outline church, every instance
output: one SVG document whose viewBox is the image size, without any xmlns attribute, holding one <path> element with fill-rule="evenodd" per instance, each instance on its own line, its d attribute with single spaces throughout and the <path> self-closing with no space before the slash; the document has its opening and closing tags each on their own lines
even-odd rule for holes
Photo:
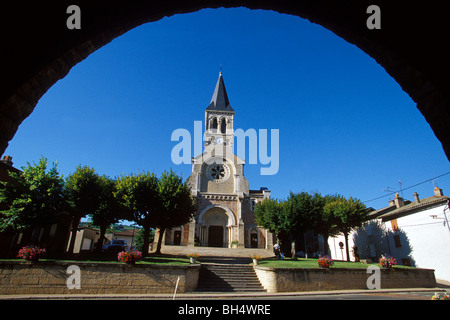
<svg viewBox="0 0 450 320">
<path fill-rule="evenodd" d="M 270 192 L 266 187 L 258 190 L 250 190 L 248 181 L 244 175 L 244 167 L 245 161 L 233 153 L 234 129 L 234 122 L 235 112 L 229 102 L 222 74 L 220 72 L 211 101 L 205 111 L 204 146 L 204 152 L 192 158 L 192 173 L 187 181 L 191 188 L 192 195 L 197 209 L 191 222 L 185 225 L 165 231 L 164 244 L 169 245 L 235 248 L 249 248 L 272 249 L 273 245 L 273 234 L 256 224 L 255 217 L 253 210 L 256 204 L 266 198 L 270 198 Z"/>
</svg>

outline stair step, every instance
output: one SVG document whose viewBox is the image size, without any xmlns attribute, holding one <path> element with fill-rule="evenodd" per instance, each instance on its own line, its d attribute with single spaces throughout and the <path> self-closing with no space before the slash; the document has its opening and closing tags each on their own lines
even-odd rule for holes
<svg viewBox="0 0 450 320">
<path fill-rule="evenodd" d="M 244 264 L 215 264 L 210 262 L 202 264 L 200 271 L 198 283 L 196 291 L 215 292 L 264 292 L 266 291 L 260 283 L 252 266 Z"/>
</svg>

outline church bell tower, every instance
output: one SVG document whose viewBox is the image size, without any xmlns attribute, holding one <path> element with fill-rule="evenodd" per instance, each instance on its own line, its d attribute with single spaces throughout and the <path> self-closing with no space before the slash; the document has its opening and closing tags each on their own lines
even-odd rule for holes
<svg viewBox="0 0 450 320">
<path fill-rule="evenodd" d="M 203 152 L 192 158 L 192 172 L 187 182 L 191 189 L 191 193 L 196 205 L 196 211 L 190 223 L 167 231 L 165 244 L 210 247 L 230 248 L 234 247 L 245 248 L 271 249 L 273 243 L 271 233 L 257 225 L 253 210 L 253 204 L 271 196 L 268 190 L 250 190 L 248 181 L 244 175 L 244 169 L 245 161 L 233 153 L 234 125 L 235 110 L 230 105 L 222 74 L 220 73 L 211 100 L 205 111 L 204 148 Z"/>
<path fill-rule="evenodd" d="M 222 74 L 222 72 L 220 72 L 211 101 L 205 112 L 205 132 L 204 134 L 205 148 L 211 145 L 215 145 L 217 146 L 222 145 L 226 147 L 232 147 L 234 134 L 234 115 L 235 113 L 229 102 Z"/>
</svg>

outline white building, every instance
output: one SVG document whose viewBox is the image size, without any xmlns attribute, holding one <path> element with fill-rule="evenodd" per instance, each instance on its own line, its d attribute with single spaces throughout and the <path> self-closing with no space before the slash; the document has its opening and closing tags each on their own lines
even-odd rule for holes
<svg viewBox="0 0 450 320">
<path fill-rule="evenodd" d="M 436 279 L 450 281 L 450 227 L 449 223 L 450 217 L 450 211 L 449 207 L 450 197 L 444 196 L 442 190 L 436 187 L 433 196 L 419 200 L 419 194 L 414 193 L 414 201 L 404 200 L 397 194 L 394 200 L 389 201 L 389 206 L 370 213 L 368 222 L 349 236 L 349 242 L 350 250 L 357 246 L 360 259 L 368 259 L 377 260 L 383 253 L 395 257 L 399 265 L 410 265 L 416 267 L 434 269 Z M 340 250 L 339 242 L 345 243 L 342 236 L 329 239 L 330 252 L 332 259 L 346 260 L 345 250 Z M 355 256 L 351 253 L 351 260 L 355 262 Z"/>
</svg>

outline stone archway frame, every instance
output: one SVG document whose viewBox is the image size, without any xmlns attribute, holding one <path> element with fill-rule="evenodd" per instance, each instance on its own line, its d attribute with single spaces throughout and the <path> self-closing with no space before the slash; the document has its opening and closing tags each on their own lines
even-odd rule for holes
<svg viewBox="0 0 450 320">
<path fill-rule="evenodd" d="M 68 30 L 65 23 L 68 16 L 65 10 L 73 3 L 68 1 L 48 2 L 10 2 L 6 8 L 2 21 L 7 28 L 0 30 L 5 47 L 2 72 L 5 82 L 0 93 L 0 154 L 4 152 L 23 120 L 28 117 L 43 94 L 54 84 L 68 74 L 71 68 L 97 50 L 119 36 L 140 25 L 177 14 L 194 12 L 204 8 L 235 7 L 271 10 L 280 13 L 294 15 L 323 26 L 341 38 L 358 47 L 377 61 L 411 97 L 441 143 L 446 155 L 450 160 L 450 94 L 448 89 L 450 82 L 448 75 L 450 67 L 446 40 L 450 30 L 446 8 L 410 2 L 378 0 L 382 15 L 381 30 L 371 30 L 366 27 L 367 9 L 373 2 L 366 0 L 352 1 L 345 5 L 329 0 L 303 0 L 287 2 L 268 0 L 258 2 L 241 0 L 217 1 L 210 0 L 194 1 L 129 1 L 111 0 L 107 1 L 84 1 L 81 5 L 81 30 Z"/>
<path fill-rule="evenodd" d="M 206 213 L 210 210 L 214 208 L 220 208 L 224 210 L 228 218 L 228 224 L 225 226 L 237 226 L 236 219 L 236 218 L 233 212 L 228 207 L 218 204 L 211 204 L 203 209 L 200 213 L 199 215 L 198 222 L 199 225 L 203 225 L 203 220 Z"/>
<path fill-rule="evenodd" d="M 203 223 L 205 215 L 212 209 L 219 208 L 223 210 L 228 219 L 228 223 L 224 227 L 226 228 L 226 232 L 224 240 L 224 244 L 228 247 L 230 247 L 232 242 L 235 240 L 235 232 L 232 231 L 238 227 L 236 223 L 236 218 L 232 210 L 225 206 L 218 204 L 211 204 L 203 209 L 199 214 L 198 223 L 200 233 L 203 233 L 202 228 L 204 227 Z M 208 238 L 208 231 L 206 231 L 206 234 L 203 234 L 204 237 Z M 201 239 L 201 241 L 205 241 L 205 239 Z M 199 238 L 202 238 L 201 234 Z"/>
</svg>

